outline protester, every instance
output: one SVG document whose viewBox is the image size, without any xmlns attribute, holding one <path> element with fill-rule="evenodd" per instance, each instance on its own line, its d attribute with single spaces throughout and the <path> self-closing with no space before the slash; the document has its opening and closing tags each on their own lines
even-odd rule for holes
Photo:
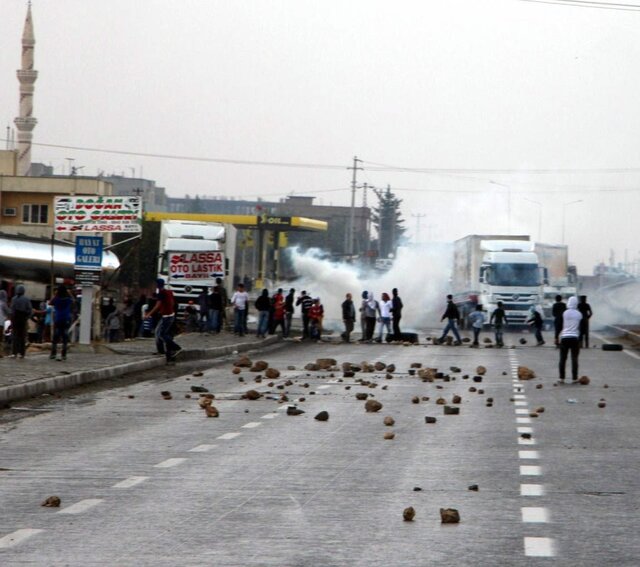
<svg viewBox="0 0 640 567">
<path fill-rule="evenodd" d="M 581 323 L 583 316 L 577 308 L 578 304 L 578 299 L 574 296 L 569 298 L 567 305 L 567 309 L 563 312 L 563 327 L 560 334 L 560 350 L 559 373 L 560 381 L 564 382 L 566 363 L 569 351 L 571 354 L 571 363 L 572 379 L 575 383 L 578 379 L 578 360 L 581 346 L 580 339 L 580 333 Z"/>
<path fill-rule="evenodd" d="M 234 334 L 244 337 L 246 325 L 246 319 L 248 304 L 248 295 L 244 288 L 244 284 L 240 283 L 237 286 L 237 291 L 232 295 L 231 303 L 234 308 Z"/>
<path fill-rule="evenodd" d="M 559 336 L 563 326 L 563 314 L 567 307 L 565 303 L 562 300 L 562 295 L 556 295 L 555 302 L 552 307 L 552 314 L 554 321 L 554 329 L 555 333 L 554 338 L 554 342 L 557 348 L 559 348 Z"/>
<path fill-rule="evenodd" d="M 582 319 L 580 325 L 580 333 L 579 337 L 581 346 L 585 348 L 589 348 L 589 321 L 593 314 L 591 307 L 587 302 L 587 296 L 582 294 L 579 298 L 579 302 L 577 308 L 582 315 Z"/>
<path fill-rule="evenodd" d="M 372 292 L 367 292 L 367 298 L 364 304 L 365 326 L 365 339 L 368 343 L 372 341 L 375 330 L 375 326 L 379 309 L 378 302 L 376 301 Z"/>
<path fill-rule="evenodd" d="M 121 326 L 120 313 L 116 305 L 115 309 L 109 313 L 106 319 L 105 323 L 105 327 L 107 335 L 108 342 L 118 342 Z"/>
<path fill-rule="evenodd" d="M 27 323 L 32 312 L 32 307 L 30 299 L 25 294 L 25 289 L 24 285 L 20 284 L 16 286 L 16 295 L 12 298 L 10 313 L 11 313 L 12 341 L 12 358 L 19 357 L 24 359 L 26 348 Z"/>
<path fill-rule="evenodd" d="M 469 319 L 471 323 L 474 336 L 472 346 L 477 347 L 479 346 L 479 335 L 484 325 L 485 321 L 485 315 L 483 311 L 482 305 L 477 304 L 473 312 L 469 315 Z"/>
<path fill-rule="evenodd" d="M 206 287 L 203 287 L 197 298 L 199 311 L 198 312 L 198 328 L 199 332 L 204 332 L 210 328 L 209 315 L 209 295 Z"/>
<path fill-rule="evenodd" d="M 220 286 L 216 284 L 212 289 L 210 294 L 208 296 L 208 331 L 211 333 L 220 333 L 220 321 L 222 320 L 223 304 L 223 294 L 221 293 Z"/>
<path fill-rule="evenodd" d="M 443 330 L 442 335 L 438 341 L 440 344 L 444 343 L 446 337 L 450 330 L 455 338 L 455 345 L 461 345 L 461 339 L 457 327 L 460 317 L 458 309 L 453 300 L 453 295 L 447 295 L 447 304 L 446 309 L 441 319 L 441 322 L 447 319 L 447 324 Z"/>
<path fill-rule="evenodd" d="M 367 331 L 366 322 L 366 318 L 365 309 L 368 298 L 368 291 L 363 291 L 361 295 L 361 304 L 359 309 L 360 317 L 361 336 L 360 341 L 362 342 L 366 341 Z"/>
<path fill-rule="evenodd" d="M 324 313 L 324 309 L 320 301 L 320 297 L 313 298 L 312 306 L 309 311 L 310 335 L 312 339 L 321 340 L 322 330 L 322 325 Z"/>
<path fill-rule="evenodd" d="M 393 332 L 394 340 L 398 341 L 401 340 L 402 336 L 399 324 L 402 316 L 403 303 L 401 299 L 398 294 L 398 289 L 393 287 L 392 292 L 392 316 Z"/>
<path fill-rule="evenodd" d="M 504 347 L 503 336 L 503 325 L 508 325 L 508 320 L 505 311 L 503 307 L 503 303 L 499 301 L 496 308 L 491 315 L 490 320 L 490 324 L 494 324 L 494 329 L 496 345 L 498 347 Z"/>
<path fill-rule="evenodd" d="M 271 323 L 270 334 L 275 334 L 278 327 L 282 328 L 283 336 L 286 332 L 285 321 L 285 300 L 281 289 L 279 289 L 272 299 L 272 319 Z"/>
<path fill-rule="evenodd" d="M 283 336 L 286 338 L 290 336 L 291 330 L 291 326 L 293 317 L 295 310 L 294 302 L 295 296 L 295 289 L 291 288 L 288 294 L 285 299 L 285 331 Z"/>
<path fill-rule="evenodd" d="M 216 284 L 219 290 L 221 297 L 221 308 L 220 312 L 216 331 L 219 332 L 221 331 L 227 319 L 227 308 L 229 305 L 229 301 L 228 294 L 223 281 L 219 276 L 216 280 Z"/>
<path fill-rule="evenodd" d="M 257 337 L 260 338 L 265 338 L 269 328 L 269 318 L 271 307 L 271 301 L 269 297 L 269 293 L 267 289 L 263 289 L 261 295 L 256 300 L 254 304 L 255 307 L 258 312 Z"/>
<path fill-rule="evenodd" d="M 380 317 L 380 324 L 378 337 L 376 338 L 376 342 L 381 343 L 383 339 L 383 333 L 386 326 L 388 338 L 391 334 L 391 312 L 393 304 L 389 296 L 386 292 L 382 292 L 381 300 L 378 305 Z"/>
<path fill-rule="evenodd" d="M 537 342 L 537 346 L 541 346 L 545 344 L 545 342 L 542 335 L 542 331 L 544 323 L 541 315 L 537 310 L 535 306 L 531 306 L 529 312 L 529 317 L 526 322 L 529 325 L 533 328 Z"/>
<path fill-rule="evenodd" d="M 350 336 L 353 331 L 355 320 L 355 309 L 351 293 L 347 293 L 345 301 L 341 304 L 342 310 L 342 317 L 345 327 L 345 331 L 341 335 L 344 342 L 349 343 L 350 341 Z"/>
<path fill-rule="evenodd" d="M 55 359 L 63 361 L 66 360 L 69 335 L 69 328 L 71 324 L 72 314 L 73 299 L 64 285 L 60 285 L 57 290 L 54 296 L 49 302 L 53 309 L 53 315 L 54 331 L 50 355 L 49 359 Z M 60 341 L 62 343 L 61 358 L 57 358 L 57 346 Z"/>
<path fill-rule="evenodd" d="M 162 346 L 167 364 L 172 364 L 183 349 L 173 340 L 173 326 L 175 319 L 175 299 L 172 291 L 165 288 L 165 280 L 158 277 L 157 282 L 158 291 L 156 303 L 152 309 L 145 314 L 145 319 L 152 317 L 157 311 L 160 315 L 161 319 L 157 329 L 156 336 L 161 344 L 157 346 Z"/>
<path fill-rule="evenodd" d="M 310 322 L 309 317 L 309 310 L 313 304 L 313 300 L 307 293 L 304 289 L 301 294 L 298 298 L 296 302 L 296 306 L 301 306 L 301 312 L 303 327 L 303 338 L 309 338 L 310 334 L 309 326 Z"/>
</svg>

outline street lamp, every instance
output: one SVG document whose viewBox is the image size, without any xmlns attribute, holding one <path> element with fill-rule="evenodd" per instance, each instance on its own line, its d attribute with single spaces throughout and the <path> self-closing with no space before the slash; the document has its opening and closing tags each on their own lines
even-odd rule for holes
<svg viewBox="0 0 640 567">
<path fill-rule="evenodd" d="M 538 205 L 539 209 L 538 218 L 538 242 L 541 242 L 541 236 L 542 214 L 542 205 L 540 202 L 523 197 L 524 200 L 534 204 Z"/>
<path fill-rule="evenodd" d="M 565 244 L 565 237 L 566 211 L 566 207 L 570 205 L 583 202 L 582 198 L 581 200 L 576 200 L 569 202 L 563 203 L 562 210 L 562 244 Z"/>
<path fill-rule="evenodd" d="M 507 189 L 507 234 L 511 235 L 511 189 L 510 185 L 503 184 L 490 179 L 489 183 L 503 187 Z"/>
</svg>

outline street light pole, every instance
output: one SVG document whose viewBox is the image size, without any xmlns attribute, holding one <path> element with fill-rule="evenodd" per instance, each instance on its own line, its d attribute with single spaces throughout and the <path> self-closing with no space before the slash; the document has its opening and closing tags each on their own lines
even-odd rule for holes
<svg viewBox="0 0 640 567">
<path fill-rule="evenodd" d="M 351 186 L 351 202 L 349 224 L 349 236 L 347 244 L 347 255 L 352 256 L 354 252 L 355 230 L 355 206 L 357 182 L 357 170 L 362 168 L 358 166 L 358 162 L 362 162 L 354 155 L 353 162 L 353 166 L 349 168 L 353 171 Z"/>
<path fill-rule="evenodd" d="M 565 244 L 566 212 L 566 207 L 570 205 L 582 202 L 584 201 L 581 199 L 569 202 L 563 203 L 562 212 L 562 244 Z"/>
<path fill-rule="evenodd" d="M 539 209 L 538 218 L 538 242 L 541 242 L 541 237 L 542 215 L 542 205 L 540 202 L 536 201 L 523 197 L 524 199 L 525 200 L 531 203 L 538 205 Z"/>
<path fill-rule="evenodd" d="M 497 182 L 493 180 L 489 180 L 489 183 L 503 187 L 507 189 L 507 234 L 511 235 L 511 186 Z"/>
</svg>

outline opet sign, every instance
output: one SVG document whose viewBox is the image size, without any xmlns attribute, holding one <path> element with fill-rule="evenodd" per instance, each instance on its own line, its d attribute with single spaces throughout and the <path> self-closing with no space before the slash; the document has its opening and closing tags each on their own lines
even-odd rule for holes
<svg viewBox="0 0 640 567">
<path fill-rule="evenodd" d="M 140 196 L 67 196 L 54 198 L 54 222 L 55 232 L 113 232 L 138 233 L 142 231 L 141 222 L 142 207 Z"/>
<path fill-rule="evenodd" d="M 188 280 L 211 279 L 224 276 L 224 271 L 225 257 L 224 252 L 216 251 L 208 251 L 204 252 L 170 252 L 168 265 L 169 271 L 169 279 L 174 280 L 181 279 Z"/>
</svg>

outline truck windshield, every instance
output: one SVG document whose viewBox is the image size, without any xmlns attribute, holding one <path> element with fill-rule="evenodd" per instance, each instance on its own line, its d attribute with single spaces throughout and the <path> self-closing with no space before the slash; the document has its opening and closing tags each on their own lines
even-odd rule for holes
<svg viewBox="0 0 640 567">
<path fill-rule="evenodd" d="M 493 264 L 488 272 L 488 283 L 491 285 L 506 286 L 535 286 L 540 285 L 539 269 L 537 264 L 497 263 L 499 264 Z"/>
</svg>

